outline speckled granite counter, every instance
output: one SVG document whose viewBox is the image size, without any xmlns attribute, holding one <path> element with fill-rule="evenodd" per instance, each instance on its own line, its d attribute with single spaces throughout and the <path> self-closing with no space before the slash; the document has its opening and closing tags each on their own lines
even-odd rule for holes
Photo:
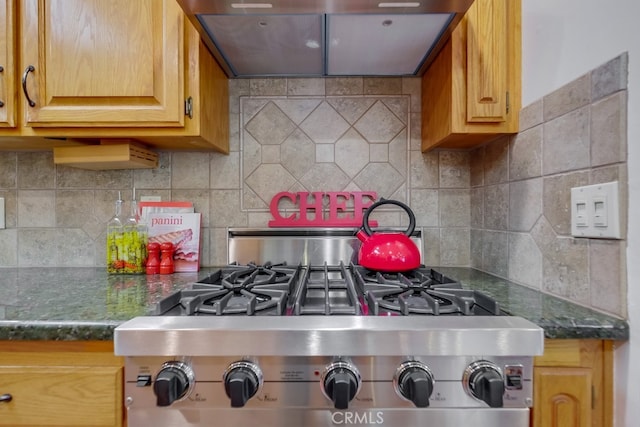
<svg viewBox="0 0 640 427">
<path fill-rule="evenodd" d="M 0 269 L 0 340 L 110 340 L 117 325 L 133 317 L 149 313 L 155 303 L 165 296 L 211 273 L 215 268 L 203 269 L 197 273 L 184 273 L 165 276 L 109 276 L 103 268 L 36 268 L 14 269 Z M 509 282 L 470 268 L 443 267 L 438 270 L 462 282 L 465 287 L 482 291 L 495 298 L 506 313 L 526 318 L 541 326 L 547 338 L 593 338 L 623 340 L 628 339 L 629 333 L 627 322 Z"/>
</svg>

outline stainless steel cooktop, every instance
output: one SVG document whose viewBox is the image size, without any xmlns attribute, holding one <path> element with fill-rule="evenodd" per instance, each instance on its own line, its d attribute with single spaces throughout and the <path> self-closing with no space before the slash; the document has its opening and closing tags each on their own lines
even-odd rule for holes
<svg viewBox="0 0 640 427">
<path fill-rule="evenodd" d="M 365 426 L 462 425 L 509 427 L 528 427 L 533 395 L 533 357 L 543 353 L 543 330 L 525 319 L 504 315 L 496 302 L 486 295 L 466 289 L 457 281 L 425 266 L 405 273 L 382 273 L 362 268 L 352 262 L 357 246 L 352 233 L 313 230 L 309 232 L 229 230 L 229 265 L 159 302 L 154 315 L 135 318 L 115 328 L 115 354 L 125 356 L 125 398 L 129 427 L 183 425 L 193 427 L 261 424 L 270 426 L 313 427 L 353 424 Z M 419 231 L 414 240 L 424 250 Z"/>
</svg>

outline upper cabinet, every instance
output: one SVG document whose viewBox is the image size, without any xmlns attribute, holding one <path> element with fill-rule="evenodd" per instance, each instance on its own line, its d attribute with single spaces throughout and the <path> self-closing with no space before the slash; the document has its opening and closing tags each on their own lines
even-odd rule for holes
<svg viewBox="0 0 640 427">
<path fill-rule="evenodd" d="M 15 118 L 16 114 L 14 94 L 15 80 L 14 66 L 15 48 L 14 44 L 15 24 L 15 14 L 13 2 L 10 0 L 0 0 L 0 128 L 11 127 L 15 126 Z"/>
<path fill-rule="evenodd" d="M 87 141 L 114 138 L 132 138 L 159 148 L 180 149 L 213 149 L 228 153 L 228 95 L 227 80 L 210 53 L 205 48 L 192 25 L 174 0 L 18 0 L 19 12 L 15 17 L 15 0 L 0 0 L 4 4 L 0 17 L 0 30 L 8 35 L 6 46 L 0 40 L 0 61 L 14 61 L 7 68 L 12 70 L 0 79 L 0 97 L 8 92 L 17 94 L 17 99 L 7 99 L 1 118 L 12 109 L 17 110 L 16 120 L 3 122 L 6 129 L 0 129 L 0 137 L 21 137 L 17 143 L 27 147 L 46 137 L 52 146 L 64 140 Z M 21 31 L 14 30 L 17 21 Z"/>
<path fill-rule="evenodd" d="M 151 0 L 121 1 L 87 0 L 21 0 L 20 72 L 23 80 L 23 104 L 25 125 L 34 127 L 49 126 L 136 126 L 146 124 L 172 126 L 181 126 L 184 122 L 184 114 L 180 104 L 184 99 L 184 78 L 182 64 L 183 19 L 181 10 L 174 0 L 159 1 Z"/>
<path fill-rule="evenodd" d="M 520 0 L 476 0 L 453 32 L 449 40 L 424 75 L 422 85 L 422 150 L 426 151 L 437 147 L 454 148 L 470 148 L 503 134 L 516 133 L 518 129 L 518 117 L 521 104 L 521 7 Z"/>
</svg>

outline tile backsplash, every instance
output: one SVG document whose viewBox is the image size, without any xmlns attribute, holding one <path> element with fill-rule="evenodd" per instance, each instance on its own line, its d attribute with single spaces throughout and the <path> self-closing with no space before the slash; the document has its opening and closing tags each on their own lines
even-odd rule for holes
<svg viewBox="0 0 640 427">
<path fill-rule="evenodd" d="M 421 153 L 421 78 L 314 78 L 240 79 L 230 81 L 230 154 L 191 152 L 160 152 L 160 167 L 150 170 L 90 171 L 54 165 L 51 152 L 0 152 L 0 196 L 6 200 L 6 229 L 0 230 L 0 267 L 69 266 L 105 266 L 105 227 L 113 212 L 118 190 L 129 201 L 134 186 L 138 194 L 162 196 L 163 200 L 190 200 L 203 215 L 203 267 L 227 263 L 226 227 L 266 227 L 270 219 L 269 200 L 278 191 L 377 191 L 379 196 L 406 201 L 416 213 L 417 225 L 424 229 L 424 262 L 428 265 L 471 266 L 609 313 L 626 316 L 625 240 L 574 239 L 570 235 L 569 190 L 572 186 L 620 180 L 626 212 L 626 55 L 622 55 L 521 110 L 521 133 L 501 138 L 472 151 L 440 150 Z M 404 226 L 407 218 L 399 211 L 377 212 L 379 221 L 386 226 Z"/>
<path fill-rule="evenodd" d="M 425 154 L 421 153 L 421 78 L 364 78 L 280 79 L 240 79 L 230 81 L 230 154 L 191 152 L 160 152 L 160 167 L 152 170 L 91 171 L 53 165 L 51 152 L 0 152 L 0 196 L 7 200 L 7 229 L 0 231 L 0 267 L 63 266 L 105 266 L 105 226 L 113 213 L 117 191 L 121 190 L 126 202 L 135 186 L 138 196 L 159 195 L 165 200 L 190 200 L 203 215 L 203 267 L 227 263 L 226 227 L 266 227 L 270 218 L 269 201 L 278 191 L 375 191 L 381 196 L 407 202 L 416 213 L 417 224 L 425 233 L 424 259 L 426 264 L 466 266 L 470 264 L 470 177 L 468 152 L 442 151 Z M 376 210 L 377 219 L 385 226 L 402 226 L 408 222 L 402 211 Z"/>
<path fill-rule="evenodd" d="M 626 123 L 627 119 L 627 55 L 623 54 L 522 109 L 520 117 L 520 133 L 514 136 L 503 137 L 471 152 L 471 266 L 611 314 L 626 317 L 626 240 L 571 238 L 570 188 L 619 180 L 621 189 L 622 235 L 626 237 L 627 185 Z"/>
</svg>

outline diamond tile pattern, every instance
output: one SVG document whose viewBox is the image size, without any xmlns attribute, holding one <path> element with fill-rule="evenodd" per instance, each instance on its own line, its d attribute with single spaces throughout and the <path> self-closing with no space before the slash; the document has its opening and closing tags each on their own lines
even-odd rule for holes
<svg viewBox="0 0 640 427">
<path fill-rule="evenodd" d="M 359 175 L 354 180 L 359 187 L 373 190 L 377 192 L 379 196 L 385 197 L 394 193 L 396 189 L 402 185 L 405 180 L 404 176 L 400 173 L 388 163 L 369 163 Z"/>
<path fill-rule="evenodd" d="M 240 127 L 244 193 L 242 209 L 263 209 L 278 191 L 341 191 L 374 190 L 382 197 L 406 197 L 407 162 L 409 98 L 401 95 L 377 97 L 344 95 L 327 97 L 309 96 L 242 98 L 240 102 L 242 114 Z M 273 147 L 279 145 L 279 157 L 274 155 Z"/>
<path fill-rule="evenodd" d="M 337 188 L 343 189 L 350 181 L 349 177 L 335 164 L 331 163 L 316 163 L 301 180 L 301 182 L 308 191 L 320 191 Z"/>
<path fill-rule="evenodd" d="M 263 200 L 268 203 L 274 195 L 281 191 L 289 189 L 295 182 L 295 178 L 280 164 L 262 164 L 246 179 L 245 183 Z"/>
<path fill-rule="evenodd" d="M 346 172 L 350 177 L 354 177 L 369 161 L 369 143 L 357 132 L 352 128 L 335 144 L 336 162 L 340 168 Z"/>
<path fill-rule="evenodd" d="M 274 103 L 270 102 L 259 112 L 252 118 L 246 126 L 246 130 L 261 144 L 281 144 L 291 133 L 296 127 L 295 123 L 285 114 Z"/>
<path fill-rule="evenodd" d="M 318 108 L 311 113 L 307 119 L 303 121 L 300 127 L 315 143 L 334 143 L 350 126 L 343 117 L 332 107 L 324 101 Z"/>
<path fill-rule="evenodd" d="M 287 170 L 291 172 L 296 179 L 300 179 L 315 163 L 316 144 L 305 134 L 300 129 L 296 129 L 285 141 L 281 147 L 281 153 L 282 163 Z"/>
<path fill-rule="evenodd" d="M 378 100 L 353 126 L 371 143 L 389 143 L 405 126 L 385 104 Z"/>
</svg>

